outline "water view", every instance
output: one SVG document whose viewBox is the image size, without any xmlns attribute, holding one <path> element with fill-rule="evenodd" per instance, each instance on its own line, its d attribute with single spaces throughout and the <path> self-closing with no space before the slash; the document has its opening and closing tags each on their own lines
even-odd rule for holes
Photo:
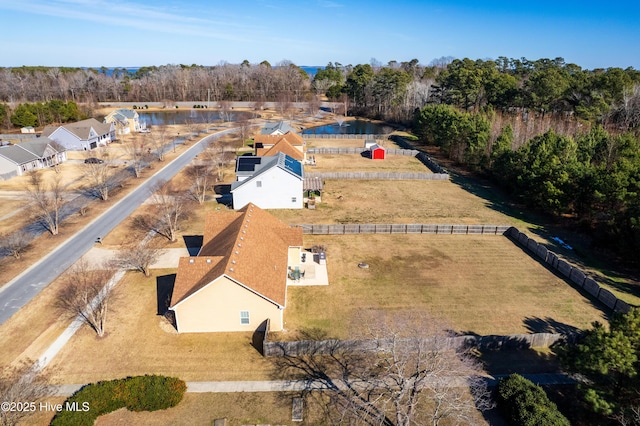
<svg viewBox="0 0 640 426">
<path fill-rule="evenodd" d="M 313 127 L 303 130 L 302 134 L 385 134 L 389 133 L 394 129 L 390 126 L 383 123 L 376 123 L 365 120 L 354 120 L 350 121 L 338 120 L 335 123 L 321 126 Z"/>
</svg>

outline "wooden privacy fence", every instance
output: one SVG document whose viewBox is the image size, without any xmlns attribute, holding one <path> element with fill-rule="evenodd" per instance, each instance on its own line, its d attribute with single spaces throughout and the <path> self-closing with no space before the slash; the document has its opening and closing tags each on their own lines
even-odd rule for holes
<svg viewBox="0 0 640 426">
<path fill-rule="evenodd" d="M 592 296 L 607 307 L 617 312 L 627 313 L 630 309 L 630 305 L 618 298 L 609 290 L 600 286 L 594 279 L 589 277 L 580 269 L 574 266 L 562 259 L 555 253 L 549 250 L 543 245 L 530 238 L 515 227 L 511 227 L 505 234 L 522 247 L 527 249 L 529 253 L 536 257 L 584 291 Z"/>
<path fill-rule="evenodd" d="M 357 147 L 320 147 L 316 148 L 307 148 L 307 154 L 360 154 L 364 152 L 368 152 L 371 150 L 369 148 Z M 419 151 L 412 149 L 385 148 L 386 153 L 392 155 L 412 156 L 415 157 L 419 154 Z"/>
<path fill-rule="evenodd" d="M 420 152 L 415 157 L 435 173 L 439 173 L 446 174 L 446 170 L 442 168 L 439 164 L 429 157 L 429 155 L 422 151 L 418 151 Z M 399 146 L 404 149 L 415 150 L 414 146 L 411 143 L 401 136 L 394 135 L 389 137 L 389 139 L 396 143 Z"/>
<path fill-rule="evenodd" d="M 482 234 L 489 235 L 501 235 L 511 228 L 507 225 L 472 225 L 450 224 L 298 224 L 293 226 L 301 227 L 304 234 L 322 235 L 341 234 L 450 234 L 463 234 L 470 235 L 474 234 L 478 235 Z"/>
<path fill-rule="evenodd" d="M 526 349 L 534 347 L 547 348 L 558 342 L 565 341 L 574 342 L 576 334 L 567 335 L 551 333 L 535 333 L 533 334 L 495 335 L 484 336 L 468 335 L 445 337 L 435 337 L 419 339 L 406 339 L 403 343 L 410 345 L 421 346 L 434 350 L 448 350 L 466 348 L 476 348 L 482 350 L 503 350 Z M 392 345 L 399 342 L 390 340 L 338 340 L 334 339 L 326 340 L 276 341 L 268 341 L 268 329 L 264 336 L 262 352 L 265 357 L 280 356 L 324 355 L 340 352 L 365 352 L 387 351 L 391 349 Z"/>
<path fill-rule="evenodd" d="M 305 139 L 374 139 L 378 140 L 383 139 L 387 139 L 389 136 L 382 134 L 323 134 L 303 133 L 302 136 Z"/>
<path fill-rule="evenodd" d="M 449 174 L 410 172 L 355 172 L 317 172 L 305 173 L 305 176 L 309 177 L 325 179 L 364 180 L 449 180 Z"/>
</svg>

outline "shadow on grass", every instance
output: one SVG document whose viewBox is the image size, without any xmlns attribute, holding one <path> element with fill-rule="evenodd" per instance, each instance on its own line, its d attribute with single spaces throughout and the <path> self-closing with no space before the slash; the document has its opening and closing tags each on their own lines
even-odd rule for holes
<svg viewBox="0 0 640 426">
<path fill-rule="evenodd" d="M 159 276 L 156 278 L 157 300 L 157 315 L 163 315 L 167 314 L 170 304 L 176 278 L 176 274 L 171 274 L 167 275 Z"/>
<path fill-rule="evenodd" d="M 557 270 L 552 268 L 546 261 L 544 261 L 539 257 L 534 254 L 528 249 L 520 245 L 518 241 L 509 235 L 505 235 L 514 245 L 517 248 L 521 250 L 525 253 L 532 259 L 558 278 L 564 281 L 569 286 L 570 286 L 581 295 L 586 298 L 593 307 L 603 313 L 603 316 L 608 319 L 611 314 L 611 310 L 598 300 L 581 288 L 577 287 L 574 283 Z"/>
<path fill-rule="evenodd" d="M 562 334 L 568 336 L 578 334 L 580 329 L 571 325 L 560 322 L 548 317 L 544 318 L 534 317 L 526 317 L 523 322 L 528 331 L 532 333 L 547 333 Z"/>
</svg>

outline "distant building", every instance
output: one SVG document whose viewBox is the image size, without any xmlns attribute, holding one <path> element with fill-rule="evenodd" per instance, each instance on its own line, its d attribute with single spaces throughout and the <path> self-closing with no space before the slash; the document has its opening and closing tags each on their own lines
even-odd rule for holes
<svg viewBox="0 0 640 426">
<path fill-rule="evenodd" d="M 280 122 L 266 124 L 261 130 L 261 134 L 270 135 L 283 135 L 289 132 L 295 133 L 295 129 L 287 123 L 283 121 L 278 121 Z"/>
<path fill-rule="evenodd" d="M 94 149 L 101 146 L 105 146 L 116 139 L 115 123 L 102 123 L 92 118 L 74 123 L 71 123 L 60 126 L 47 126 L 43 131 L 42 135 L 58 143 L 67 150 L 72 151 L 81 151 Z"/>
<path fill-rule="evenodd" d="M 21 144 L 0 146 L 0 178 L 5 180 L 16 176 L 20 176 L 30 171 L 54 166 L 63 162 L 66 160 L 66 153 L 62 148 L 48 138 L 34 138 L 23 141 Z"/>
<path fill-rule="evenodd" d="M 107 115 L 104 120 L 105 123 L 114 123 L 115 125 L 116 135 L 124 135 L 129 134 L 132 132 L 140 132 L 141 130 L 146 129 L 146 123 L 141 124 L 139 115 L 134 109 L 121 108 L 123 109 L 116 109 Z"/>
<path fill-rule="evenodd" d="M 273 156 L 280 152 L 281 152 L 299 161 L 304 161 L 306 157 L 306 145 L 304 139 L 296 133 L 292 132 L 286 132 L 288 133 L 271 135 L 261 134 L 254 136 L 254 154 L 257 156 Z"/>
</svg>

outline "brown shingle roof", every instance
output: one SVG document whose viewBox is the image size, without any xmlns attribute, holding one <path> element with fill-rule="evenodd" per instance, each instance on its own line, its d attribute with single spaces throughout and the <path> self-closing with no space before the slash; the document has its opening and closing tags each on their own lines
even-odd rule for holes
<svg viewBox="0 0 640 426">
<path fill-rule="evenodd" d="M 281 306 L 285 306 L 288 247 L 302 246 L 302 228 L 293 228 L 251 203 L 237 212 L 213 213 L 206 218 L 203 245 L 197 257 L 180 259 L 177 275 L 171 302 L 171 307 L 192 295 L 218 277 L 224 274 L 262 296 Z"/>
<path fill-rule="evenodd" d="M 261 144 L 265 146 L 271 146 L 275 144 L 282 139 L 286 139 L 292 146 L 304 146 L 304 140 L 301 136 L 296 133 L 292 132 L 288 132 L 283 135 L 267 135 L 263 134 L 255 135 L 253 139 L 256 144 Z"/>
<path fill-rule="evenodd" d="M 256 148 L 255 156 L 271 156 L 275 155 L 280 152 L 281 152 L 295 159 L 300 161 L 304 159 L 304 155 L 303 152 L 293 146 L 286 138 L 282 137 L 281 139 L 276 142 L 273 146 L 260 148 Z"/>
</svg>

